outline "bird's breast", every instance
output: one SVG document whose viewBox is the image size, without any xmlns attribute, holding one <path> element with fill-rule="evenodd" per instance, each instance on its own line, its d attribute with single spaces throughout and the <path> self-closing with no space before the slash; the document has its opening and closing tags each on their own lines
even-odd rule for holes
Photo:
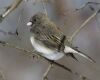
<svg viewBox="0 0 100 80">
<path fill-rule="evenodd" d="M 32 36 L 30 38 L 32 46 L 33 46 L 35 50 L 45 57 L 51 60 L 57 60 L 63 57 L 65 55 L 61 52 L 59 52 L 55 50 L 53 50 L 45 46 L 42 42 L 38 41 Z"/>
</svg>

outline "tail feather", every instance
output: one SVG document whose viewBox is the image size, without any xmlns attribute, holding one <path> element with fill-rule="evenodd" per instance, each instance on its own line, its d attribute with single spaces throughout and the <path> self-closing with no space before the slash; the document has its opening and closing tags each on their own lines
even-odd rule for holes
<svg viewBox="0 0 100 80">
<path fill-rule="evenodd" d="M 72 57 L 74 60 L 78 61 L 78 60 L 74 55 L 73 53 L 68 53 L 64 55 Z"/>
<path fill-rule="evenodd" d="M 90 61 L 95 63 L 95 62 L 92 58 L 80 51 L 74 48 L 68 47 L 69 46 L 65 46 L 64 52 L 66 53 L 70 53 L 77 54 L 85 58 Z"/>
</svg>

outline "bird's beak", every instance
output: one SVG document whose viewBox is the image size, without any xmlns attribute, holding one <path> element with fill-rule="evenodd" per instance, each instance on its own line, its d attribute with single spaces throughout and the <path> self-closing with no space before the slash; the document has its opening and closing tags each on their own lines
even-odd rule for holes
<svg viewBox="0 0 100 80">
<path fill-rule="evenodd" d="M 27 24 L 27 26 L 32 26 L 33 24 L 30 20 Z"/>
</svg>

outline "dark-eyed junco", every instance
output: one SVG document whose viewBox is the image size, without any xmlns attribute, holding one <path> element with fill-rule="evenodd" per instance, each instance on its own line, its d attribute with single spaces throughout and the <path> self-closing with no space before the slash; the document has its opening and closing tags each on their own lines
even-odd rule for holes
<svg viewBox="0 0 100 80">
<path fill-rule="evenodd" d="M 51 60 L 56 60 L 61 59 L 64 55 L 69 56 L 70 56 L 76 60 L 77 60 L 73 54 L 77 54 L 80 55 L 89 60 L 92 62 L 96 62 L 93 59 L 85 54 L 74 48 L 72 47 L 74 46 L 70 45 L 66 37 L 63 33 L 57 26 L 58 25 L 54 25 L 56 24 L 52 22 L 45 13 L 40 12 L 36 14 L 32 17 L 31 18 L 29 22 L 28 21 L 27 26 L 30 26 L 31 27 L 30 31 L 32 34 L 32 36 L 30 38 L 32 45 L 37 52 L 38 52 L 45 57 Z"/>
</svg>

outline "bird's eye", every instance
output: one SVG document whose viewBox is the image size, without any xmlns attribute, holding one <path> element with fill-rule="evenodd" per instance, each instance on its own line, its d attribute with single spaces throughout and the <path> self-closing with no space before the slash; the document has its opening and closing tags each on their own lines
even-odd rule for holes
<svg viewBox="0 0 100 80">
<path fill-rule="evenodd" d="M 35 19 L 37 18 L 33 19 L 33 23 L 34 22 L 38 21 Z"/>
<path fill-rule="evenodd" d="M 36 33 L 37 34 L 39 34 L 38 30 Z"/>
</svg>

